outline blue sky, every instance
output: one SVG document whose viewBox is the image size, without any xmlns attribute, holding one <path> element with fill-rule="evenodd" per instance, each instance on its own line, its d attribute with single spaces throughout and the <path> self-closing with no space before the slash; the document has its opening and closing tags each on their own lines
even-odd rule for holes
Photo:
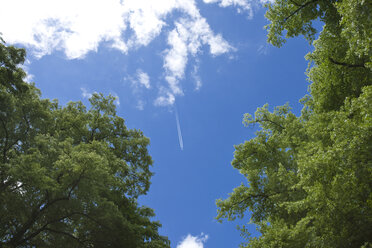
<svg viewBox="0 0 372 248">
<path fill-rule="evenodd" d="M 235 226 L 249 222 L 249 212 L 243 220 L 219 223 L 214 219 L 216 212 L 215 199 L 226 198 L 233 188 L 247 181 L 229 164 L 233 158 L 234 146 L 253 137 L 256 129 L 242 126 L 243 113 L 254 113 L 257 108 L 268 102 L 271 107 L 289 102 L 296 114 L 300 113 L 301 105 L 297 102 L 307 91 L 305 54 L 311 50 L 310 46 L 301 38 L 289 40 L 281 49 L 266 44 L 266 32 L 263 28 L 267 23 L 262 0 L 129 0 L 125 1 L 113 0 L 50 1 L 4 0 L 0 12 L 0 31 L 7 43 L 26 47 L 28 54 L 25 70 L 30 74 L 28 80 L 35 82 L 45 98 L 57 98 L 61 104 L 80 100 L 86 103 L 93 92 L 100 92 L 117 96 L 117 113 L 124 118 L 128 127 L 141 129 L 151 141 L 149 151 L 154 161 L 152 185 L 148 195 L 141 197 L 139 202 L 154 209 L 158 220 L 162 223 L 161 233 L 169 237 L 173 248 L 219 248 L 236 247 L 243 241 Z M 255 226 L 251 225 L 251 230 L 256 236 Z"/>
</svg>

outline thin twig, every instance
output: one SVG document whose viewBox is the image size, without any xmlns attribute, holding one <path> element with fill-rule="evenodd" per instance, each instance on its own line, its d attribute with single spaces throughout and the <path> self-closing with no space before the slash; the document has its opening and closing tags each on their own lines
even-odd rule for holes
<svg viewBox="0 0 372 248">
<path fill-rule="evenodd" d="M 304 4 L 299 6 L 298 8 L 285 18 L 284 17 L 284 22 L 285 22 L 300 11 L 304 8 L 313 3 L 317 2 L 319 0 L 312 0 Z"/>
</svg>

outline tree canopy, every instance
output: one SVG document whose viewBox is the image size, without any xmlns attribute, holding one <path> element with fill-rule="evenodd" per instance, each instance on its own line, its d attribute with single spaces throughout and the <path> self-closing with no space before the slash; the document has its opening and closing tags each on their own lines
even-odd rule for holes
<svg viewBox="0 0 372 248">
<path fill-rule="evenodd" d="M 111 96 L 105 97 L 101 94 L 94 94 L 90 100 L 90 109 L 79 102 L 71 102 L 61 107 L 56 100 L 41 99 L 39 90 L 33 85 L 22 81 L 26 75 L 20 66 L 25 60 L 25 50 L 6 45 L 2 39 L 0 43 L 0 220 L 0 247 L 125 247 L 142 248 L 169 247 L 169 240 L 158 234 L 159 222 L 150 220 L 154 217 L 153 209 L 138 205 L 137 198 L 148 191 L 152 174 L 149 168 L 153 163 L 147 149 L 149 141 L 140 130 L 127 129 L 123 119 L 116 115 L 114 102 L 115 98 Z"/>
<path fill-rule="evenodd" d="M 271 113 L 267 104 L 257 110 L 254 116 L 246 113 L 243 122 L 246 126 L 257 124 L 261 127 L 254 138 L 237 146 L 232 164 L 248 180 L 234 190 L 226 200 L 217 200 L 219 220 L 241 218 L 251 212 L 250 223 L 255 223 L 262 235 L 258 237 L 250 237 L 246 227 L 240 227 L 242 234 L 248 240 L 240 246 L 242 247 L 372 247 L 372 89 L 371 83 L 372 65 L 371 59 L 372 55 L 372 1 L 354 0 L 277 0 L 268 6 L 266 16 L 271 22 L 268 26 L 268 41 L 276 46 L 280 46 L 285 42 L 284 33 L 286 38 L 301 35 L 314 44 L 314 51 L 305 56 L 309 61 L 308 77 L 310 94 L 301 100 L 304 106 L 300 116 L 293 115 L 288 105 L 277 107 Z M 322 21 L 324 25 L 319 35 L 312 24 L 317 21 Z"/>
</svg>

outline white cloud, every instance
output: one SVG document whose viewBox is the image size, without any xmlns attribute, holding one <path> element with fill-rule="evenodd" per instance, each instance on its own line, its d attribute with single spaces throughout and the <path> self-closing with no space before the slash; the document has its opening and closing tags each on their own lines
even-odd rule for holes
<svg viewBox="0 0 372 248">
<path fill-rule="evenodd" d="M 207 240 L 208 239 L 208 235 L 204 235 L 203 232 L 199 237 L 197 236 L 193 236 L 189 234 L 180 242 L 178 243 L 177 248 L 204 248 L 204 244 Z"/>
<path fill-rule="evenodd" d="M 149 89 L 151 88 L 150 82 L 150 78 L 148 74 L 141 69 L 137 69 L 136 73 L 135 75 L 131 75 L 124 77 L 124 80 L 130 82 L 134 93 L 138 93 L 140 89 L 144 87 L 144 88 Z"/>
<path fill-rule="evenodd" d="M 29 83 L 33 82 L 34 76 L 34 75 L 29 72 L 29 68 L 30 62 L 27 58 L 25 62 L 25 63 L 19 66 L 26 74 L 26 77 L 24 79 L 25 82 Z"/>
<path fill-rule="evenodd" d="M 216 3 L 221 7 L 228 7 L 232 6 L 236 8 L 238 13 L 248 13 L 248 17 L 252 18 L 253 14 L 253 11 L 254 7 L 268 3 L 272 3 L 276 0 L 203 0 L 203 2 L 207 4 Z"/>
<path fill-rule="evenodd" d="M 193 14 L 193 17 L 186 18 L 182 18 L 175 22 L 175 28 L 168 34 L 168 43 L 171 48 L 165 51 L 164 63 L 163 67 L 165 68 L 166 74 L 165 78 L 169 86 L 169 90 L 165 92 L 169 99 L 171 94 L 174 97 L 178 95 L 183 95 L 182 89 L 179 83 L 184 77 L 185 70 L 189 55 L 194 57 L 199 53 L 201 45 L 209 45 L 211 55 L 219 55 L 235 49 L 226 42 L 221 35 L 215 35 L 211 29 L 205 18 L 201 17 L 198 12 Z M 159 95 L 158 101 L 165 102 L 163 98 L 168 98 L 163 95 Z"/>
<path fill-rule="evenodd" d="M 117 93 L 115 92 L 111 92 L 110 94 L 114 97 L 115 97 L 114 103 L 116 106 L 120 106 L 120 99 Z"/>
<path fill-rule="evenodd" d="M 175 98 L 174 94 L 173 94 L 163 87 L 159 89 L 159 95 L 160 95 L 154 102 L 155 105 L 158 106 L 166 106 L 173 105 L 175 102 Z"/>
<path fill-rule="evenodd" d="M 142 85 L 147 89 L 151 88 L 150 87 L 150 79 L 147 73 L 146 73 L 139 69 L 138 71 L 137 69 L 137 72 L 138 82 Z"/>
<path fill-rule="evenodd" d="M 30 74 L 28 72 L 24 80 L 25 82 L 29 83 L 33 82 L 34 76 L 33 74 Z"/>
<path fill-rule="evenodd" d="M 172 94 L 178 95 L 182 95 L 182 90 L 178 84 L 179 80 L 183 78 L 188 56 L 187 45 L 184 39 L 178 31 L 174 30 L 169 33 L 168 39 L 168 43 L 172 48 L 166 51 L 166 55 L 164 59 L 164 67 L 166 70 L 166 74 L 167 74 L 165 78 L 169 85 Z"/>
<path fill-rule="evenodd" d="M 194 65 L 194 67 L 191 75 L 195 82 L 195 91 L 199 91 L 202 85 L 202 82 L 200 77 L 198 73 L 199 69 L 199 65 Z"/>
<path fill-rule="evenodd" d="M 144 99 L 143 92 L 144 94 L 144 89 L 148 90 L 151 89 L 150 78 L 148 74 L 140 69 L 137 69 L 135 75 L 131 75 L 124 77 L 124 81 L 129 81 L 132 89 L 132 93 L 136 99 L 137 103 L 135 107 L 139 110 L 144 110 L 145 104 L 146 106 L 146 102 Z"/>
<path fill-rule="evenodd" d="M 82 96 L 83 98 L 87 98 L 88 99 L 92 97 L 92 93 L 87 90 L 86 88 L 82 87 L 80 88 L 82 92 Z"/>
<path fill-rule="evenodd" d="M 2 2 L 2 7 L 0 11 L 0 29 L 3 34 L 3 38 L 9 43 L 21 43 L 32 49 L 34 54 L 39 57 L 51 53 L 55 50 L 62 50 L 69 59 L 84 57 L 90 51 L 96 51 L 100 43 L 104 41 L 109 42 L 111 46 L 127 53 L 129 49 L 147 45 L 161 33 L 163 27 L 168 24 L 165 21 L 168 15 L 177 9 L 190 16 L 198 15 L 198 10 L 193 0 L 155 0 L 151 1 L 145 0 L 128 0 L 124 1 L 116 0 L 61 0 L 57 1 L 41 0 L 7 0 Z M 131 35 L 123 36 L 126 30 L 132 31 Z"/>
<path fill-rule="evenodd" d="M 137 102 L 136 108 L 139 110 L 142 110 L 140 111 L 144 110 L 145 102 L 143 100 L 139 99 Z"/>
<path fill-rule="evenodd" d="M 237 7 L 238 12 L 247 11 L 251 13 L 252 9 L 251 2 L 253 1 L 249 0 L 203 0 L 205 4 L 206 3 L 217 3 L 222 7 L 227 7 L 232 6 Z"/>
<path fill-rule="evenodd" d="M 184 79 L 186 66 L 191 57 L 196 57 L 200 52 L 202 46 L 208 46 L 211 55 L 215 56 L 227 53 L 235 49 L 219 34 L 214 33 L 205 18 L 201 16 L 195 0 L 83 0 L 76 1 L 72 0 L 4 0 L 1 5 L 0 12 L 0 30 L 3 34 L 3 38 L 9 43 L 19 43 L 25 45 L 35 56 L 40 57 L 58 51 L 63 51 L 68 59 L 82 58 L 91 51 L 96 51 L 101 43 L 109 46 L 122 52 L 127 53 L 142 46 L 146 46 L 163 32 L 167 32 L 167 43 L 168 47 L 163 54 L 164 79 L 167 86 L 160 85 L 158 98 L 155 102 L 159 105 L 173 105 L 176 96 L 184 95 L 180 82 Z M 204 0 L 205 3 L 218 3 L 220 7 L 234 6 L 239 9 L 250 12 L 252 3 L 256 3 L 268 0 Z M 148 75 L 144 72 L 137 75 L 137 81 L 146 88 L 150 89 L 150 81 Z M 174 12 L 181 13 L 171 20 L 169 16 Z M 164 29 L 165 25 L 169 29 Z"/>
<path fill-rule="evenodd" d="M 83 57 L 87 52 L 96 50 L 100 42 L 105 40 L 110 41 L 114 44 L 121 39 L 121 32 L 127 27 L 122 17 L 123 13 L 123 8 L 119 1 L 115 0 L 81 0 L 77 1 L 71 0 L 58 1 L 38 0 L 29 1 L 25 0 L 10 0 L 2 2 L 2 7 L 0 11 L 0 29 L 3 34 L 3 38 L 9 43 L 21 43 L 32 49 L 35 55 L 39 57 L 51 53 L 55 50 L 63 50 L 69 59 Z"/>
</svg>

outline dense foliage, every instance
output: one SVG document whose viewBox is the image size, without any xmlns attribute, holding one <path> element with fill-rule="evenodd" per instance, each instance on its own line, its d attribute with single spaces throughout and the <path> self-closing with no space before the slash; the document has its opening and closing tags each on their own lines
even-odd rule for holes
<svg viewBox="0 0 372 248">
<path fill-rule="evenodd" d="M 246 227 L 241 227 L 242 235 L 247 237 L 247 242 L 240 247 L 372 247 L 372 88 L 371 84 L 372 68 L 372 2 L 361 0 L 277 0 L 268 6 L 267 17 L 271 22 L 268 26 L 268 39 L 273 45 L 280 46 L 284 43 L 283 32 L 288 38 L 303 34 L 314 46 L 314 51 L 306 56 L 310 63 L 308 74 L 310 94 L 302 99 L 304 106 L 301 116 L 295 116 L 287 105 L 277 107 L 270 113 L 267 105 L 258 109 L 254 116 L 246 114 L 243 121 L 245 125 L 259 124 L 261 128 L 253 139 L 237 146 L 232 166 L 247 178 L 247 183 L 235 188 L 228 199 L 216 201 L 219 209 L 217 218 L 231 220 L 244 217 L 245 213 L 252 212 L 251 223 L 256 223 L 262 236 L 250 238 Z M 324 25 L 317 39 L 314 40 L 317 32 L 313 25 L 314 21 L 322 21 Z"/>
<path fill-rule="evenodd" d="M 25 60 L 25 50 L 7 46 L 1 40 L 0 45 L 0 193 L 0 247 L 109 247 L 158 248 L 169 247 L 169 241 L 158 234 L 159 223 L 150 220 L 154 215 L 152 208 L 138 206 L 137 197 L 148 192 L 151 174 L 149 167 L 153 162 L 147 151 L 148 140 L 140 131 L 127 129 L 122 118 L 116 115 L 114 98 L 110 96 L 106 98 L 98 94 L 94 94 L 90 101 L 91 106 L 88 110 L 81 102 L 70 102 L 64 107 L 60 106 L 56 100 L 41 99 L 39 90 L 33 85 L 24 82 L 25 73 L 20 66 Z"/>
</svg>

